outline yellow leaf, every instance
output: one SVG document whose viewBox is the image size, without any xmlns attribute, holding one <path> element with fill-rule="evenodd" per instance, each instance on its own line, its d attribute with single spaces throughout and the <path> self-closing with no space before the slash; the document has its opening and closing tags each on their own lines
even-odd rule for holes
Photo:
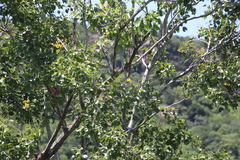
<svg viewBox="0 0 240 160">
<path fill-rule="evenodd" d="M 230 84 L 228 83 L 224 83 L 224 86 L 230 86 Z"/>
<path fill-rule="evenodd" d="M 29 106 L 31 106 L 27 103 L 24 104 L 25 108 L 25 109 L 29 109 Z"/>
<path fill-rule="evenodd" d="M 126 82 L 131 82 L 132 81 L 129 77 L 128 79 L 127 77 Z"/>
<path fill-rule="evenodd" d="M 24 105 L 26 103 L 30 103 L 30 100 L 28 98 L 27 100 L 23 100 Z"/>
</svg>

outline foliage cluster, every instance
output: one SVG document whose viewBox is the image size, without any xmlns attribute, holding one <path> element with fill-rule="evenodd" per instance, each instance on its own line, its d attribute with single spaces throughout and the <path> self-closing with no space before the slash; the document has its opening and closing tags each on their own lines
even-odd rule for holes
<svg viewBox="0 0 240 160">
<path fill-rule="evenodd" d="M 55 14 L 55 9 L 64 9 L 64 0 L 62 4 L 56 0 L 51 1 L 45 0 L 38 1 L 22 0 L 15 1 L 1 0 L 0 16 L 1 20 L 0 93 L 1 117 L 1 150 L 0 155 L 2 159 L 20 159 L 31 158 L 35 160 L 47 160 L 54 156 L 59 159 L 57 152 L 73 132 L 81 143 L 74 151 L 73 159 L 189 159 L 189 157 L 197 159 L 224 159 L 227 155 L 223 152 L 217 152 L 207 153 L 200 151 L 188 155 L 182 153 L 187 150 L 187 145 L 201 146 L 188 129 L 185 122 L 171 107 L 199 94 L 205 94 L 220 109 L 230 110 L 238 108 L 239 94 L 239 32 L 236 27 L 239 19 L 239 2 L 229 2 L 213 1 L 204 15 L 195 16 L 196 10 L 195 6 L 199 1 L 192 0 L 162 1 L 150 0 L 146 2 L 132 0 L 132 8 L 128 8 L 125 1 L 119 0 L 101 0 L 99 4 L 83 1 L 69 1 L 66 12 L 71 11 L 71 20 L 65 14 Z M 181 30 L 186 31 L 185 23 L 194 19 L 210 16 L 214 16 L 212 23 L 208 29 L 202 29 L 198 37 L 202 37 L 207 45 L 206 49 L 195 49 L 190 41 L 183 43 L 179 50 L 189 54 L 189 59 L 185 66 L 177 66 L 169 60 L 166 51 L 168 42 L 172 39 L 172 35 Z M 177 84 L 179 90 L 184 90 L 180 100 L 172 102 L 163 98 L 171 86 Z M 38 151 L 38 146 L 41 139 L 39 134 L 46 128 L 48 139 L 43 149 Z M 196 111 L 188 107 L 188 115 L 190 120 L 195 120 L 197 114 L 206 115 L 201 107 Z M 8 119 L 26 129 L 19 133 L 15 133 Z M 79 38 L 77 32 L 78 23 L 83 26 L 86 39 Z M 162 113 L 164 120 L 164 125 L 159 125 L 153 118 Z M 93 42 L 88 38 L 91 30 L 98 33 L 97 40 Z M 149 3 L 155 3 L 157 7 L 156 11 L 150 11 L 148 7 Z M 52 133 L 50 125 L 52 120 L 58 122 Z M 18 152 L 14 153 L 12 148 L 16 148 Z M 140 76 L 133 81 L 135 75 Z M 136 9 L 135 5 L 141 6 Z M 229 20 L 226 15 L 230 15 Z M 168 106 L 163 106 L 164 102 Z"/>
</svg>

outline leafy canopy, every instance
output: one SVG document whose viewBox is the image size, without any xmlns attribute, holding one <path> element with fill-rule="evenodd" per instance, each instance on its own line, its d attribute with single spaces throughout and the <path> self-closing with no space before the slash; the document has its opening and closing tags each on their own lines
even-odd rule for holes
<svg viewBox="0 0 240 160">
<path fill-rule="evenodd" d="M 1 0 L 0 16 L 1 20 L 0 58 L 1 62 L 0 80 L 1 118 L 1 150 L 0 155 L 2 159 L 22 158 L 45 159 L 50 159 L 59 149 L 72 132 L 81 140 L 82 145 L 74 150 L 75 154 L 72 159 L 86 158 L 93 159 L 177 159 L 181 158 L 210 159 L 220 159 L 225 156 L 225 153 L 206 154 L 200 151 L 194 155 L 183 154 L 185 147 L 190 144 L 199 146 L 198 140 L 189 132 L 183 119 L 179 118 L 176 110 L 171 107 L 199 93 L 206 95 L 220 109 L 236 109 L 239 105 L 239 31 L 238 27 L 240 6 L 239 2 L 212 1 L 206 12 L 202 15 L 196 15 L 196 6 L 200 1 L 191 0 L 161 1 L 149 0 L 145 2 L 132 0 L 131 8 L 128 8 L 127 1 L 117 0 L 101 0 L 98 4 L 82 1 L 59 2 L 55 0 L 30 1 L 26 0 L 11 1 Z M 201 28 L 199 36 L 207 47 L 196 50 L 192 45 L 194 38 L 185 43 L 177 50 L 188 54 L 188 62 L 186 66 L 180 69 L 175 67 L 174 63 L 168 60 L 166 48 L 173 35 L 181 30 L 186 31 L 185 24 L 190 20 L 213 16 L 209 28 Z M 166 106 L 161 100 L 162 96 L 172 85 L 177 83 L 184 95 L 180 100 Z M 53 133 L 48 132 L 50 139 L 45 145 L 45 149 L 37 153 L 37 149 L 40 138 L 40 130 L 44 130 L 43 126 L 48 126 L 52 119 L 58 123 Z M 24 134 L 14 133 L 12 127 L 6 120 L 8 118 L 21 127 L 27 125 Z M 149 7 L 149 3 L 156 3 L 157 9 L 152 11 Z M 60 13 L 64 8 L 67 13 L 71 12 L 69 17 L 65 14 L 56 14 L 56 9 Z M 10 148 L 20 148 L 17 156 Z M 164 122 L 159 126 L 159 117 L 164 118 Z M 98 35 L 89 34 L 93 32 Z"/>
</svg>

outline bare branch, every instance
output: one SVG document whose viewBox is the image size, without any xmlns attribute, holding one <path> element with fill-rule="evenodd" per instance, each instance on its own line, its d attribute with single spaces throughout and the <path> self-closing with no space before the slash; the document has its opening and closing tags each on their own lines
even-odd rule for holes
<svg viewBox="0 0 240 160">
<path fill-rule="evenodd" d="M 230 41 L 234 39 L 233 37 L 234 31 L 232 31 L 232 32 L 224 37 L 219 41 L 218 42 L 217 44 L 210 49 L 210 47 L 208 47 L 209 49 L 204 53 L 206 54 L 201 55 L 200 58 L 192 62 L 187 69 L 171 80 L 164 86 L 160 93 L 160 97 L 164 92 L 171 84 L 176 82 L 176 80 L 177 80 L 190 72 L 200 63 L 204 61 L 206 56 L 207 56 L 213 52 L 217 51 L 220 48 L 225 44 Z M 210 46 L 210 41 L 209 44 Z"/>
<path fill-rule="evenodd" d="M 125 106 L 122 106 L 122 119 L 121 117 L 122 121 L 122 129 L 125 130 L 126 130 L 126 126 L 127 124 L 126 119 Z"/>
<path fill-rule="evenodd" d="M 114 51 L 113 55 L 113 59 L 112 66 L 113 72 L 115 72 L 116 65 L 116 61 L 117 51 L 119 41 L 121 33 L 121 30 L 118 30 L 118 33 L 115 39 L 114 48 L 114 49 L 113 53 Z"/>
<path fill-rule="evenodd" d="M 10 17 L 8 16 L 5 17 L 5 22 L 2 27 L 1 25 L 0 27 L 0 31 L 3 31 L 1 32 L 6 33 L 11 36 L 11 39 L 12 37 L 11 33 L 14 27 L 14 24 L 12 24 L 12 25 L 9 29 L 8 25 Z M 1 20 L 3 19 L 1 18 L 0 18 Z"/>
<path fill-rule="evenodd" d="M 7 158 L 11 159 L 11 158 L 5 151 L 1 151 L 6 155 Z"/>
<path fill-rule="evenodd" d="M 63 121 L 66 117 L 67 112 L 69 107 L 71 103 L 73 98 L 73 94 L 71 95 L 70 96 L 64 108 L 63 115 L 62 113 L 61 121 Z"/>
<path fill-rule="evenodd" d="M 73 46 L 77 47 L 76 46 L 76 32 L 77 18 L 75 17 L 74 16 L 72 24 L 73 26 L 72 32 L 73 34 Z M 76 11 L 76 5 L 75 0 L 73 0 L 73 9 L 75 13 Z"/>
<path fill-rule="evenodd" d="M 104 46 L 102 45 L 100 45 L 100 47 L 107 61 L 110 71 L 110 73 L 113 73 L 113 65 L 111 61 L 111 59 L 108 53 L 106 53 L 108 52 L 104 50 Z"/>
<path fill-rule="evenodd" d="M 82 94 L 79 90 L 78 95 L 79 93 L 79 99 L 80 105 L 83 111 L 85 109 L 85 105 L 82 97 Z"/>
<path fill-rule="evenodd" d="M 168 22 L 169 16 L 173 9 L 171 8 L 169 8 L 169 9 L 165 15 L 163 22 L 162 20 L 161 29 L 161 33 L 159 38 L 163 36 L 161 35 L 165 35 L 167 33 L 168 27 Z"/>
<path fill-rule="evenodd" d="M 143 9 L 144 11 L 144 9 L 149 3 L 155 1 L 153 0 L 149 0 L 143 4 L 129 19 L 121 26 L 119 30 L 121 31 L 136 17 Z"/>
<path fill-rule="evenodd" d="M 147 69 L 147 65 L 144 59 L 142 57 L 142 63 Z"/>
<path fill-rule="evenodd" d="M 77 116 L 68 128 L 68 130 L 69 131 L 63 132 L 62 133 L 53 144 L 51 148 L 52 152 L 52 154 L 56 154 L 54 153 L 60 148 L 63 143 L 72 132 L 79 126 L 80 122 L 81 122 L 79 117 Z"/>
<path fill-rule="evenodd" d="M 87 27 L 86 16 L 86 10 L 85 6 L 86 4 L 86 0 L 84 0 L 83 10 L 82 8 L 83 11 L 82 12 L 84 26 L 86 39 L 85 42 L 85 54 L 86 52 L 88 47 L 89 39 L 88 31 Z"/>
<path fill-rule="evenodd" d="M 121 33 L 130 22 L 144 9 L 150 2 L 154 1 L 155 0 L 150 0 L 146 2 L 145 1 L 144 5 L 143 5 L 129 18 L 119 29 L 117 35 L 115 39 L 114 48 L 113 62 L 112 66 L 113 64 L 113 71 L 115 68 L 116 64 L 116 60 L 117 50 L 118 44 L 120 37 Z"/>
<path fill-rule="evenodd" d="M 133 64 L 133 65 L 137 63 L 144 57 L 152 51 L 156 46 L 160 44 L 160 48 L 166 45 L 167 42 L 169 38 L 169 35 L 173 34 L 176 30 L 179 27 L 183 24 L 194 19 L 196 19 L 206 17 L 210 15 L 219 8 L 217 7 L 208 13 L 203 15 L 192 17 L 182 21 L 177 24 L 168 32 L 164 35 L 163 34 L 162 38 L 157 41 L 142 55 L 134 62 L 132 64 L 133 59 L 134 59 L 136 54 L 132 54 L 131 59 L 130 57 L 129 63 L 126 63 L 120 70 L 116 72 L 112 75 L 104 82 L 103 81 L 103 85 L 107 83 L 105 82 L 110 82 L 120 75 L 122 72 L 126 70 Z M 119 31 L 119 35 L 122 29 L 123 30 L 132 19 L 139 13 L 143 10 L 146 5 L 153 1 L 154 0 L 148 0 L 143 6 L 139 8 L 137 12 L 130 17 L 124 24 L 124 25 L 120 27 Z M 138 48 L 135 48 L 133 52 L 134 53 L 136 53 L 136 49 Z M 115 47 L 117 44 L 118 43 L 115 43 Z M 140 47 L 139 45 L 138 49 Z"/>
<path fill-rule="evenodd" d="M 142 126 L 143 125 L 147 123 L 145 122 L 147 122 L 158 113 L 160 112 L 156 112 L 152 113 L 150 116 L 146 116 L 142 118 L 145 119 L 138 125 L 135 127 L 127 130 L 126 133 L 128 133 L 136 130 Z M 165 108 L 169 108 L 182 102 L 188 99 L 189 98 L 183 98 L 183 99 L 168 106 L 163 107 Z"/>
<path fill-rule="evenodd" d="M 142 45 L 145 41 L 148 36 L 153 32 L 150 31 L 146 33 L 142 38 L 138 44 L 136 48 L 135 47 L 128 62 L 126 63 L 125 64 L 121 69 L 115 72 L 114 73 L 114 74 L 109 77 L 104 81 L 102 85 L 106 85 L 106 84 L 111 82 L 116 78 L 122 73 L 131 67 L 132 62 L 134 59 L 136 55 L 138 50 Z"/>
<path fill-rule="evenodd" d="M 68 50 L 65 44 L 63 43 L 61 39 L 58 38 L 60 37 L 56 37 L 59 42 L 61 43 L 67 53 L 68 51 Z"/>
<path fill-rule="evenodd" d="M 180 78 L 192 71 L 200 62 L 204 61 L 206 56 L 207 56 L 211 53 L 215 51 L 221 47 L 226 43 L 233 39 L 232 37 L 234 33 L 234 31 L 231 32 L 231 33 L 220 40 L 214 47 L 209 50 L 198 59 L 191 63 L 187 69 L 171 80 L 164 86 L 159 95 L 160 97 L 172 83 L 174 83 Z M 135 124 L 134 120 L 133 120 L 136 113 L 135 108 L 137 106 L 133 106 L 133 108 L 131 118 L 129 124 L 128 130 L 138 129 L 135 127 L 134 129 L 133 127 Z M 155 114 L 151 115 L 154 116 L 154 115 Z M 174 103 L 173 105 L 175 105 Z"/>
<path fill-rule="evenodd" d="M 71 95 L 65 106 L 65 108 L 61 118 L 58 124 L 58 125 L 55 130 L 48 143 L 46 149 L 42 152 L 45 152 L 49 150 L 52 146 L 52 143 L 53 145 L 55 138 L 56 140 L 57 135 L 61 128 L 66 116 L 68 108 L 69 108 L 71 101 L 72 101 L 73 95 Z"/>
<path fill-rule="evenodd" d="M 34 160 L 47 160 L 51 158 L 58 150 L 64 142 L 69 136 L 79 125 L 81 121 L 80 122 L 80 117 L 77 116 L 68 128 L 68 130 L 61 133 L 61 135 L 56 139 L 57 140 L 53 142 L 55 143 L 52 143 L 51 147 L 46 150 L 46 149 L 42 152 L 34 155 L 36 156 L 32 159 Z"/>
<path fill-rule="evenodd" d="M 157 41 L 142 55 L 141 56 L 141 57 L 134 62 L 132 63 L 134 64 L 138 63 L 141 59 L 151 52 L 159 43 L 161 43 L 160 46 L 161 47 L 165 46 L 166 43 L 168 39 L 168 36 L 174 33 L 176 30 L 178 28 L 183 24 L 187 22 L 192 20 L 201 18 L 206 17 L 210 15 L 219 8 L 217 7 L 208 13 L 203 15 L 192 17 L 182 21 L 177 24 L 168 32 L 164 35 L 163 34 L 162 38 Z"/>
</svg>

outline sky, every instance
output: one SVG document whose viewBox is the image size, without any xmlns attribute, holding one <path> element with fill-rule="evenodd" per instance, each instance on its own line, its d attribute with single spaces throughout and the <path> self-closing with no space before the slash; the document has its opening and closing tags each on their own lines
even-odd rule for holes
<svg viewBox="0 0 240 160">
<path fill-rule="evenodd" d="M 183 32 L 184 31 L 179 31 L 181 32 L 174 34 L 176 35 L 184 37 L 188 36 L 197 37 L 198 31 L 199 28 L 202 27 L 207 27 L 208 25 L 209 20 L 210 20 L 209 18 L 205 19 L 201 18 L 202 19 L 198 19 L 190 21 L 183 25 L 186 27 L 187 27 L 187 31 Z M 207 7 L 210 3 L 210 1 L 208 0 L 207 1 L 199 3 L 196 7 L 196 13 L 195 17 L 196 16 L 203 14 L 205 10 L 207 10 L 206 6 L 205 8 L 204 5 L 205 3 Z M 152 8 L 153 10 L 156 9 L 156 4 L 152 3 L 150 3 L 149 9 Z"/>
<path fill-rule="evenodd" d="M 182 31 L 174 35 L 176 35 L 184 37 L 188 36 L 197 37 L 198 29 L 201 27 L 208 27 L 209 18 L 207 19 L 200 18 L 202 19 L 198 19 L 190 21 L 186 24 L 184 25 L 186 26 L 188 30 L 184 32 Z M 205 11 L 207 8 L 202 6 L 204 6 L 205 3 L 207 7 L 210 3 L 210 0 L 207 0 L 207 1 L 203 3 L 204 2 L 200 2 L 196 7 L 196 15 L 194 16 L 200 15 L 204 13 L 204 9 Z M 156 4 L 152 3 L 150 3 L 149 6 L 148 10 L 152 10 L 156 9 Z M 99 0 L 92 0 L 93 5 L 94 4 L 99 3 Z M 130 2 L 128 6 L 130 9 Z M 136 9 L 138 9 L 137 6 Z"/>
</svg>

